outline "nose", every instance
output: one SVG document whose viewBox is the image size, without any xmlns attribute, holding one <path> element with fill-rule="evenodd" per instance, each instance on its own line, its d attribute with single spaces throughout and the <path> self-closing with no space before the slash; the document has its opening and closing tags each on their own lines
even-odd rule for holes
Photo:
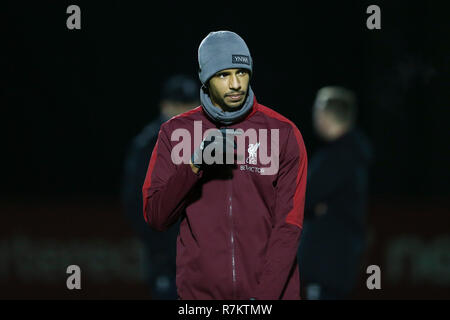
<svg viewBox="0 0 450 320">
<path fill-rule="evenodd" d="M 229 88 L 233 90 L 240 90 L 241 88 L 240 81 L 236 74 L 232 74 L 230 78 L 229 84 Z"/>
</svg>

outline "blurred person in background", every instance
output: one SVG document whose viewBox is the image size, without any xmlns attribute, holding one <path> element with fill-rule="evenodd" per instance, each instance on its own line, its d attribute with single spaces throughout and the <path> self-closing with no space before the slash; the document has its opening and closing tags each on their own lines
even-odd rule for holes
<svg viewBox="0 0 450 320">
<path fill-rule="evenodd" d="M 132 141 L 126 156 L 122 190 L 122 199 L 126 215 L 129 219 L 134 230 L 138 235 L 144 246 L 147 262 L 146 268 L 152 299 L 163 300 L 177 299 L 175 280 L 176 256 L 176 240 L 179 229 L 179 223 L 174 225 L 164 233 L 157 232 L 149 228 L 142 216 L 143 208 L 142 189 L 152 151 L 156 143 L 161 124 L 173 117 L 189 110 L 199 105 L 198 96 L 199 86 L 194 79 L 185 75 L 176 75 L 169 78 L 163 86 L 159 106 L 160 112 L 156 119 L 149 123 Z"/>
<path fill-rule="evenodd" d="M 365 244 L 365 224 L 367 208 L 368 186 L 368 171 L 372 156 L 371 146 L 364 134 L 356 126 L 357 105 L 355 94 L 351 91 L 341 87 L 324 87 L 318 91 L 313 108 L 313 120 L 315 132 L 325 144 L 311 159 L 308 169 L 308 173 L 306 193 L 304 229 L 299 248 L 299 258 L 302 286 L 305 290 L 306 298 L 324 300 L 348 298 L 356 283 L 360 270 Z"/>
</svg>

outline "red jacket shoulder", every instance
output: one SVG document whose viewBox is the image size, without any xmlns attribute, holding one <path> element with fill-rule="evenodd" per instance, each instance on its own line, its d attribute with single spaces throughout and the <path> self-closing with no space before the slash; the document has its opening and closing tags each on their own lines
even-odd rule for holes
<svg viewBox="0 0 450 320">
<path fill-rule="evenodd" d="M 294 131 L 296 136 L 299 135 L 301 136 L 300 132 L 296 125 L 290 120 L 284 116 L 274 110 L 273 109 L 258 103 L 258 110 L 264 114 L 266 116 L 279 121 L 285 123 L 291 127 Z"/>
</svg>

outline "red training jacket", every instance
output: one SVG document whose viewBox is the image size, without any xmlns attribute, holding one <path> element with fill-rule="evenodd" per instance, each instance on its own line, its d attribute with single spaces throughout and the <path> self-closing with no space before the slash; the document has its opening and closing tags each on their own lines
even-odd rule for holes
<svg viewBox="0 0 450 320">
<path fill-rule="evenodd" d="M 179 299 L 300 299 L 300 285 L 297 254 L 302 227 L 307 173 L 307 155 L 301 133 L 292 122 L 273 110 L 260 104 L 255 99 L 251 112 L 240 122 L 227 126 L 220 125 L 209 118 L 201 106 L 170 119 L 161 126 L 157 142 L 152 153 L 143 189 L 143 208 L 145 221 L 154 229 L 163 231 L 182 217 L 177 243 L 177 265 L 176 280 Z M 188 164 L 174 164 L 171 159 L 172 148 L 180 141 L 171 141 L 172 133 L 175 129 L 184 128 L 194 137 L 194 121 L 201 121 L 202 133 L 209 128 L 255 129 L 260 140 L 259 129 L 268 129 L 269 142 L 271 134 L 270 129 L 279 129 L 279 171 L 274 175 L 260 175 L 261 168 L 270 166 L 260 164 L 260 157 L 253 157 L 249 163 L 236 165 L 233 169 L 230 165 L 214 165 L 196 175 Z M 245 158 L 249 159 L 248 147 L 249 139 L 246 139 Z M 197 148 L 192 137 L 190 153 Z M 268 143 L 269 155 L 272 146 Z"/>
</svg>

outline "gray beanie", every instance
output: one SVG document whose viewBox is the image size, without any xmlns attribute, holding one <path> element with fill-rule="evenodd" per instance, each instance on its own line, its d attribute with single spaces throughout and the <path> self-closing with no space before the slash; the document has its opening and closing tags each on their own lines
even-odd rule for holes
<svg viewBox="0 0 450 320">
<path fill-rule="evenodd" d="M 253 64 L 249 49 L 244 41 L 240 36 L 233 32 L 227 31 L 218 31 L 209 33 L 200 44 L 198 51 L 199 73 L 200 81 L 204 84 L 216 73 L 221 70 L 239 68 L 248 69 L 251 73 Z"/>
</svg>

